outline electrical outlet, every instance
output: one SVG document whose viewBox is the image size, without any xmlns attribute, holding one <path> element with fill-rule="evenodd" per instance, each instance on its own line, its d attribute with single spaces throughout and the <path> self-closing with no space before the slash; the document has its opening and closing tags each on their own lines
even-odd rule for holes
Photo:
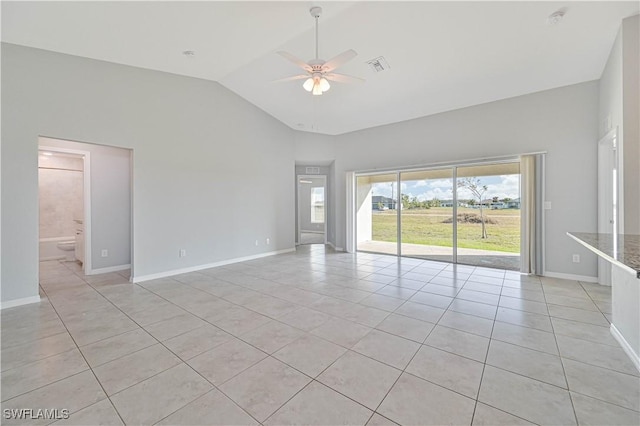
<svg viewBox="0 0 640 426">
<path fill-rule="evenodd" d="M 259 241 L 257 240 L 255 240 L 255 246 L 258 246 L 259 245 Z"/>
<path fill-rule="evenodd" d="M 179 257 L 186 257 L 187 253 L 186 254 L 186 249 L 180 249 L 179 253 Z"/>
<path fill-rule="evenodd" d="M 270 238 L 266 238 L 266 244 L 269 245 L 270 243 Z"/>
<path fill-rule="evenodd" d="M 578 254 L 573 254 L 572 259 L 574 263 L 580 263 L 580 255 Z"/>
<path fill-rule="evenodd" d="M 103 249 L 102 251 L 101 249 L 101 257 L 108 257 L 108 251 L 107 249 Z"/>
<path fill-rule="evenodd" d="M 551 210 L 552 206 L 551 208 L 551 202 L 549 201 L 545 201 L 544 204 L 544 209 L 547 210 Z"/>
</svg>

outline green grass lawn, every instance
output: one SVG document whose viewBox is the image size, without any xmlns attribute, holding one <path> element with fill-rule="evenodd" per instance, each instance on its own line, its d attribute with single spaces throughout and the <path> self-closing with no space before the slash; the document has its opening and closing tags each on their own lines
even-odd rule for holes
<svg viewBox="0 0 640 426">
<path fill-rule="evenodd" d="M 502 210 L 484 210 L 484 214 L 498 222 L 494 224 L 486 224 L 488 238 L 481 239 L 481 224 L 463 223 L 458 223 L 458 247 L 519 253 L 520 249 L 520 210 L 510 209 Z M 402 239 L 404 243 L 452 247 L 453 224 L 442 222 L 452 216 L 452 208 L 439 207 L 428 209 L 411 209 L 403 210 L 401 214 L 402 226 Z M 392 210 L 381 212 L 374 211 L 372 219 L 373 241 L 397 242 L 397 237 L 396 211 Z M 479 214 L 479 209 L 458 208 L 458 213 L 472 213 Z"/>
</svg>

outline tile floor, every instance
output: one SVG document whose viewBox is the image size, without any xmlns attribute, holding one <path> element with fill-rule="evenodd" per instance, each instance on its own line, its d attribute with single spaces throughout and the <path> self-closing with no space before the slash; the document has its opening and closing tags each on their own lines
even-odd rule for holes
<svg viewBox="0 0 640 426">
<path fill-rule="evenodd" d="M 2 409 L 69 409 L 70 417 L 55 424 L 200 424 L 233 425 L 256 424 L 388 425 L 447 424 L 547 424 L 638 425 L 640 421 L 640 381 L 638 372 L 609 333 L 610 289 L 593 284 L 526 276 L 514 272 L 368 254 L 335 253 L 320 246 L 306 246 L 293 253 L 136 284 L 127 283 L 126 272 L 84 277 L 76 263 L 45 262 L 41 264 L 42 303 L 2 310 Z M 3 419 L 3 424 L 48 424 L 52 421 Z"/>
</svg>

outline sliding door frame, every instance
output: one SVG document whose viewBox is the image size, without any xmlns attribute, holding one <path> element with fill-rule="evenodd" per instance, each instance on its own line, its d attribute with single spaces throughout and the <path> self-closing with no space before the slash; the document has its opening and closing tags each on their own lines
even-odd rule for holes
<svg viewBox="0 0 640 426">
<path fill-rule="evenodd" d="M 397 247 L 397 257 L 402 257 L 402 221 L 401 217 L 402 207 L 402 197 L 401 184 L 402 173 L 445 169 L 450 168 L 452 172 L 452 188 L 453 198 L 452 223 L 453 221 L 452 246 L 453 251 L 451 263 L 458 264 L 458 259 L 457 255 L 458 243 L 457 239 L 458 231 L 457 215 L 458 207 L 458 194 L 457 187 L 458 167 L 485 166 L 496 164 L 515 163 L 520 163 L 520 157 L 524 155 L 541 154 L 546 154 L 546 152 L 539 152 L 492 158 L 468 160 L 464 161 L 436 163 L 430 165 L 420 166 L 412 166 L 404 168 L 382 169 L 378 169 L 374 171 L 369 171 L 353 172 L 353 193 L 349 202 L 357 207 L 357 200 L 353 197 L 357 197 L 357 178 L 363 176 L 372 176 L 386 174 L 395 174 L 397 190 L 396 199 Z M 358 252 L 357 243 L 357 213 L 354 211 L 349 213 L 353 215 L 354 230 L 353 228 L 354 244 L 354 252 Z"/>
</svg>

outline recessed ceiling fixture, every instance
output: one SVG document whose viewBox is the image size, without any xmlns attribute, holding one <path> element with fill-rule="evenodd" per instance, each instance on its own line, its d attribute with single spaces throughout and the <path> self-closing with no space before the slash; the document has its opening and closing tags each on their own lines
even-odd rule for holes
<svg viewBox="0 0 640 426">
<path fill-rule="evenodd" d="M 318 7 L 311 7 L 310 12 L 311 16 L 315 18 L 316 23 L 315 52 L 315 58 L 306 63 L 290 53 L 280 51 L 279 54 L 296 65 L 308 73 L 278 80 L 278 82 L 290 81 L 304 79 L 303 88 L 314 95 L 321 95 L 331 88 L 329 81 L 333 81 L 345 83 L 356 82 L 363 82 L 363 79 L 342 74 L 333 73 L 334 70 L 343 64 L 354 58 L 357 54 L 354 50 L 350 49 L 327 61 L 319 59 L 318 50 L 318 19 L 322 12 L 322 8 Z"/>
<path fill-rule="evenodd" d="M 183 55 L 187 57 L 191 57 L 195 56 L 195 51 L 190 50 L 186 50 L 182 52 Z"/>
<path fill-rule="evenodd" d="M 551 14 L 547 19 L 547 21 L 549 25 L 556 25 L 562 21 L 566 13 L 566 9 L 561 9 Z"/>
</svg>

